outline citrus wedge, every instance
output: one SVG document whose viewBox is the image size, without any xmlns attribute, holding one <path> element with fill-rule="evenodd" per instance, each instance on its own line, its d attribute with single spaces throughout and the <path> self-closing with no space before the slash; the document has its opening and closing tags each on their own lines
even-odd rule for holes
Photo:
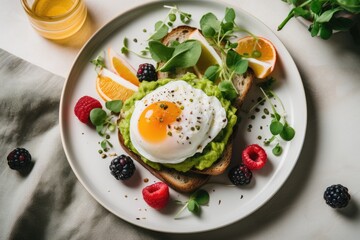
<svg viewBox="0 0 360 240">
<path fill-rule="evenodd" d="M 238 40 L 238 45 L 235 50 L 240 54 L 247 57 L 249 63 L 249 67 L 254 71 L 256 78 L 263 79 L 270 75 L 273 71 L 275 66 L 277 56 L 275 47 L 273 45 L 270 41 L 264 38 L 260 37 L 256 37 L 248 36 Z"/>
<path fill-rule="evenodd" d="M 118 100 L 122 100 L 124 101 L 131 96 L 138 90 L 138 87 L 126 80 L 112 72 L 104 68 L 103 68 L 101 72 L 99 74 L 96 81 L 96 88 L 97 92 L 101 98 L 105 101 Z"/>
<path fill-rule="evenodd" d="M 139 85 L 139 81 L 136 75 L 136 71 L 121 55 L 116 52 L 111 48 L 108 48 L 108 57 L 112 71 L 120 76 L 124 79 L 128 81 L 137 86 Z"/>
<path fill-rule="evenodd" d="M 222 61 L 220 57 L 215 50 L 208 42 L 205 38 L 199 31 L 200 30 L 195 30 L 189 35 L 189 39 L 193 39 L 197 40 L 201 43 L 202 49 L 202 51 L 199 59 L 197 63 L 194 67 L 196 73 L 200 78 L 205 73 L 206 69 L 210 66 L 217 64 L 221 66 L 222 65 Z"/>
</svg>

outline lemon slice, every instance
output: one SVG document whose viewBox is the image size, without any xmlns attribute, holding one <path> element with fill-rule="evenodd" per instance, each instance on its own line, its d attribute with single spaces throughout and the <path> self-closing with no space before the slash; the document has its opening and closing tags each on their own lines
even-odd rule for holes
<svg viewBox="0 0 360 240">
<path fill-rule="evenodd" d="M 189 39 L 193 39 L 197 40 L 201 43 L 202 49 L 202 51 L 199 59 L 197 63 L 194 67 L 194 69 L 196 73 L 199 77 L 202 77 L 208 67 L 217 64 L 221 66 L 222 65 L 222 61 L 220 57 L 215 50 L 208 42 L 205 38 L 199 31 L 200 30 L 195 30 L 189 35 Z"/>
<path fill-rule="evenodd" d="M 131 96 L 138 90 L 138 87 L 116 74 L 107 69 L 103 68 L 101 72 L 99 74 L 96 81 L 96 88 L 97 92 L 102 99 L 106 101 L 117 100 L 122 100 L 124 101 Z"/>
</svg>

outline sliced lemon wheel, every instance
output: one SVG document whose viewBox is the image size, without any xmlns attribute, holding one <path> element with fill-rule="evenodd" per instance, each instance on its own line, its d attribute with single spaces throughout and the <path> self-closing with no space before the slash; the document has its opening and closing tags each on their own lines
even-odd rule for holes
<svg viewBox="0 0 360 240">
<path fill-rule="evenodd" d="M 137 91 L 138 87 L 116 74 L 107 69 L 103 68 L 101 72 L 98 75 L 96 82 L 96 88 L 97 92 L 101 98 L 105 101 L 118 100 L 122 100 L 124 101 L 133 95 L 133 93 Z"/>
</svg>

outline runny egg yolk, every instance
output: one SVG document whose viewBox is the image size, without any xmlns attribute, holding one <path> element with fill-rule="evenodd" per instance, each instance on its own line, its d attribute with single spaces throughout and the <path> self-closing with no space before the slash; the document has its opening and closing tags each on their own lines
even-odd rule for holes
<svg viewBox="0 0 360 240">
<path fill-rule="evenodd" d="M 161 142 L 167 137 L 168 133 L 168 125 L 176 121 L 180 115 L 181 111 L 180 107 L 172 102 L 166 101 L 160 101 L 147 106 L 144 110 L 140 116 L 138 124 L 138 129 L 140 134 L 144 140 L 151 142 Z"/>
</svg>

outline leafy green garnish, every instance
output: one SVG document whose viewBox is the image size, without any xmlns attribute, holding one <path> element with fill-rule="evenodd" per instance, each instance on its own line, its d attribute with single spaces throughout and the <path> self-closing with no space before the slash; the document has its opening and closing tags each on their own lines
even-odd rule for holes
<svg viewBox="0 0 360 240">
<path fill-rule="evenodd" d="M 180 21 L 185 24 L 189 23 L 191 19 L 191 14 L 186 13 L 179 10 L 177 6 L 166 6 L 166 5 L 163 7 L 170 9 L 165 19 L 161 21 L 156 22 L 155 25 L 155 30 L 153 34 L 149 37 L 149 40 L 161 40 L 167 34 L 169 30 L 173 25 L 177 18 L 177 15 L 179 15 Z"/>
<path fill-rule="evenodd" d="M 258 104 L 263 103 L 261 102 L 266 101 L 270 104 L 272 111 L 271 118 L 272 118 L 271 122 L 269 126 L 269 129 L 272 135 L 268 140 L 264 141 L 264 145 L 270 145 L 273 141 L 277 139 L 277 136 L 286 141 L 290 141 L 294 138 L 295 134 L 295 130 L 290 126 L 286 119 L 286 112 L 284 107 L 280 99 L 277 95 L 272 89 L 271 85 L 275 82 L 275 78 L 270 78 L 265 82 L 259 85 L 259 87 L 265 97 L 259 101 Z M 283 112 L 281 115 L 276 109 L 270 98 L 275 98 L 277 102 L 281 105 Z M 282 152 L 282 148 L 278 142 L 272 151 L 274 155 L 279 156 Z"/>
<path fill-rule="evenodd" d="M 201 206 L 207 205 L 210 197 L 208 192 L 206 190 L 200 189 L 190 195 L 189 200 L 184 203 L 180 201 L 177 201 L 177 203 L 181 204 L 185 204 L 175 216 L 174 218 L 176 219 L 180 217 L 179 216 L 186 208 L 191 212 L 195 214 L 199 214 L 201 210 Z"/>
<path fill-rule="evenodd" d="M 356 15 L 360 13 L 360 0 L 291 0 L 286 1 L 294 6 L 288 14 L 288 15 L 278 27 L 278 30 L 280 30 L 286 25 L 288 21 L 294 17 L 303 17 L 303 18 L 311 21 L 309 28 L 312 37 L 319 36 L 323 39 L 328 39 L 332 36 L 333 30 L 340 30 L 344 31 L 350 29 L 354 23 L 354 19 L 344 17 L 336 13 L 344 12 L 349 15 Z"/>
<path fill-rule="evenodd" d="M 123 103 L 121 100 L 112 100 L 114 101 L 109 101 L 105 103 L 106 108 L 111 111 L 108 113 L 104 110 L 100 108 L 95 108 L 91 110 L 90 115 L 90 120 L 92 124 L 96 127 L 96 131 L 97 131 L 99 135 L 103 137 L 103 139 L 100 143 L 101 148 L 105 149 L 108 147 L 106 146 L 112 147 L 112 144 L 108 141 L 107 136 L 108 131 L 113 132 L 116 130 L 117 126 L 116 121 L 117 117 L 114 116 L 114 114 L 118 114 L 121 110 Z"/>
<path fill-rule="evenodd" d="M 238 26 L 235 21 L 236 15 L 234 9 L 226 7 L 224 19 L 220 20 L 212 13 L 207 13 L 203 15 L 200 21 L 200 26 L 202 33 L 206 38 L 210 45 L 214 47 L 220 54 L 223 64 L 210 66 L 205 72 L 204 77 L 205 77 L 212 81 L 220 80 L 219 88 L 224 96 L 225 97 L 230 100 L 235 99 L 238 93 L 232 81 L 236 74 L 242 74 L 246 72 L 248 68 L 248 56 L 243 56 L 232 50 L 237 46 L 237 42 L 230 42 L 237 32 L 246 32 L 252 35 L 252 34 Z"/>
<path fill-rule="evenodd" d="M 104 54 L 100 54 L 94 59 L 90 60 L 90 64 L 91 63 L 95 65 L 95 69 L 97 72 L 103 68 L 107 67 L 105 65 L 105 61 L 103 55 Z"/>
<path fill-rule="evenodd" d="M 165 62 L 158 70 L 164 72 L 170 71 L 176 68 L 186 68 L 194 66 L 197 62 L 201 54 L 201 43 L 196 40 L 187 40 L 173 47 L 160 46 L 161 43 L 149 42 L 149 49 L 151 54 L 155 60 L 159 60 Z"/>
<path fill-rule="evenodd" d="M 111 101 L 107 101 L 105 104 L 106 108 L 112 112 L 115 113 L 119 113 L 123 105 L 123 102 L 120 100 L 115 100 Z"/>
</svg>

